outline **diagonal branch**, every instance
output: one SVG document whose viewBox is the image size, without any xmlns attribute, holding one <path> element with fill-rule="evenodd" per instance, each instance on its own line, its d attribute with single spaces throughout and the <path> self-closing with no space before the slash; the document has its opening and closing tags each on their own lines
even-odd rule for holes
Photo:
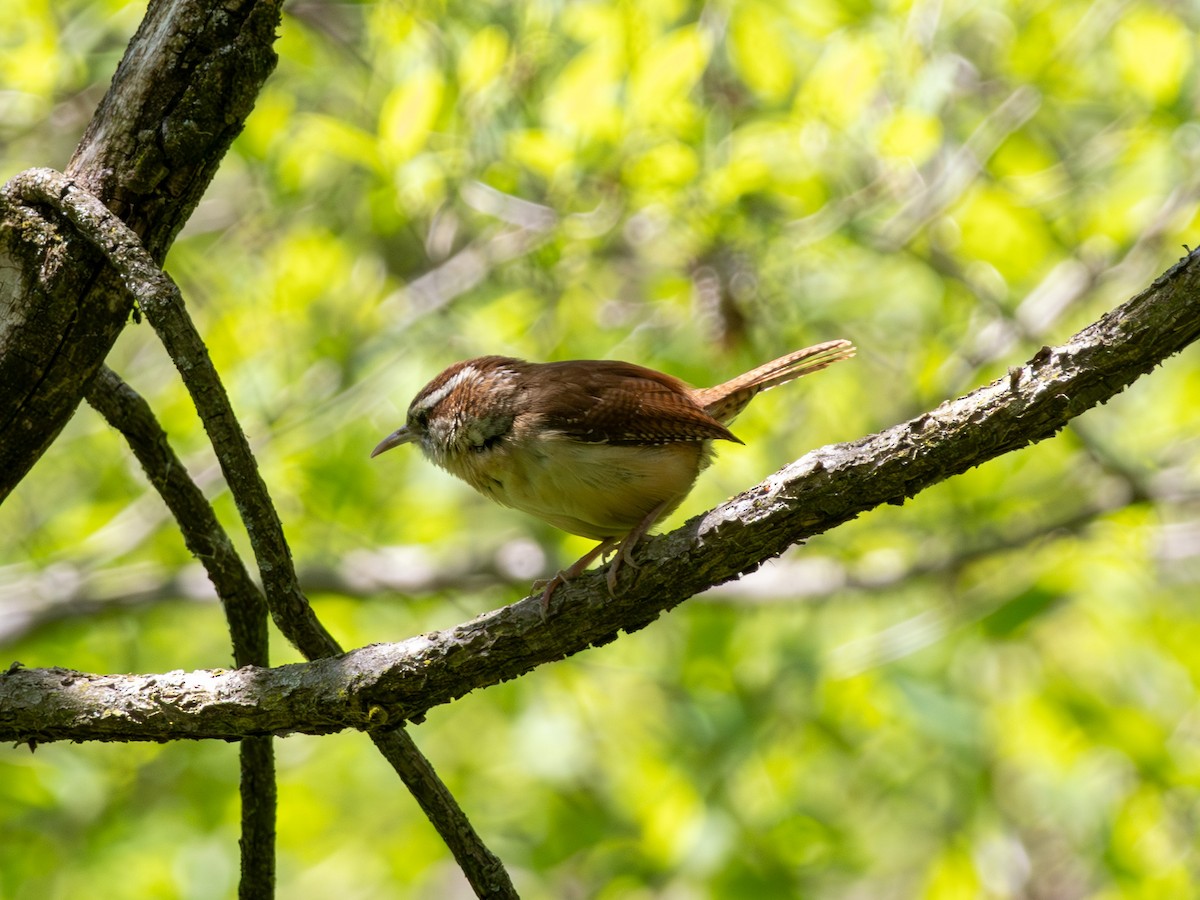
<svg viewBox="0 0 1200 900">
<path fill-rule="evenodd" d="M 216 12 L 207 0 L 152 0 L 68 166 L 68 172 L 130 226 L 157 260 L 162 258 L 196 206 L 250 112 L 258 92 L 275 65 L 274 40 L 282 9 L 282 0 L 227 0 Z M 51 220 L 20 204 L 6 190 L 0 193 L 0 446 L 0 503 L 44 452 L 72 414 L 129 317 L 131 301 L 97 248 L 61 226 L 53 203 Z M 274 886 L 274 771 L 269 737 L 241 744 L 243 824 L 241 896 L 269 896 Z M 241 605 L 233 598 L 227 606 L 237 659 L 267 663 L 267 630 L 262 600 Z"/>
<path fill-rule="evenodd" d="M 235 737 L 249 733 L 324 733 L 346 728 L 376 729 L 419 718 L 431 708 L 482 687 L 522 675 L 537 666 L 614 640 L 620 632 L 638 630 L 697 592 L 754 569 L 791 546 L 885 503 L 900 504 L 920 491 L 993 458 L 1052 436 L 1074 417 L 1111 398 L 1142 375 L 1200 338 L 1200 250 L 1191 253 L 1143 292 L 1056 348 L 1042 348 L 1027 365 L 1012 368 L 1006 377 L 877 434 L 810 452 L 761 484 L 667 535 L 646 541 L 641 565 L 612 600 L 599 573 L 561 587 L 553 613 L 543 622 L 538 599 L 532 597 L 447 630 L 356 650 L 340 657 L 278 668 L 140 676 L 98 676 L 54 670 L 15 670 L 0 679 L 0 740 L 150 740 Z"/>
<path fill-rule="evenodd" d="M 156 267 L 201 197 L 276 61 L 272 47 L 282 8 L 282 0 L 153 0 L 68 168 L 73 181 L 45 170 L 17 176 L 0 193 L 0 425 L 0 503 L 24 476 L 69 419 L 130 314 L 130 293 L 141 302 L 181 371 L 209 433 L 254 545 L 271 610 L 287 636 L 312 656 L 339 652 L 337 645 L 313 615 L 295 582 L 294 569 L 279 521 L 221 385 L 173 285 Z M 376 741 L 443 836 L 478 894 L 516 896 L 506 873 L 474 833 L 463 814 L 406 732 L 398 732 Z M 243 864 L 273 854 L 268 834 L 243 834 Z M 269 893 L 273 874 L 264 866 L 239 888 L 244 896 Z M 266 809 L 255 778 L 242 781 L 243 796 L 262 806 L 256 821 L 265 822 L 274 809 Z M 255 750 L 243 749 L 243 764 L 262 771 L 264 743 L 254 742 Z M 47 220 L 36 207 L 49 207 L 54 217 Z M 73 228 L 58 219 L 64 212 Z"/>
</svg>

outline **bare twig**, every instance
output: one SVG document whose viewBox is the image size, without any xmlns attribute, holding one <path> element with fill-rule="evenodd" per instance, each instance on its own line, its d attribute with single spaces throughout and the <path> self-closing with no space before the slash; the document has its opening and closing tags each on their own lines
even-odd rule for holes
<svg viewBox="0 0 1200 900">
<path fill-rule="evenodd" d="M 15 176 L 6 187 L 10 197 L 29 203 L 52 203 L 62 210 L 79 231 L 103 252 L 162 339 L 193 398 L 251 538 L 271 612 L 282 632 L 308 657 L 338 653 L 338 645 L 319 622 L 295 583 L 294 570 L 281 526 L 251 453 L 205 346 L 185 310 L 177 286 L 144 251 L 136 235 L 96 199 L 61 174 L 47 169 L 32 169 Z"/>
<path fill-rule="evenodd" d="M 191 214 L 253 106 L 255 96 L 276 63 L 272 46 L 282 7 L 280 0 L 233 0 L 222 5 L 219 16 L 205 0 L 180 0 L 170 3 L 151 3 L 67 169 L 132 227 L 155 258 L 163 258 L 180 228 Z M 0 420 L 6 424 L 0 446 L 0 501 L 12 489 L 66 423 L 129 317 L 130 300 L 87 240 L 52 239 L 59 226 L 24 208 L 6 189 L 0 199 L 0 256 L 23 261 L 0 274 L 0 384 Z M 269 737 L 242 741 L 243 839 L 241 897 L 268 897 L 274 890 L 274 776 Z M 228 604 L 236 656 L 249 662 L 266 662 L 266 622 L 259 603 Z"/>
</svg>

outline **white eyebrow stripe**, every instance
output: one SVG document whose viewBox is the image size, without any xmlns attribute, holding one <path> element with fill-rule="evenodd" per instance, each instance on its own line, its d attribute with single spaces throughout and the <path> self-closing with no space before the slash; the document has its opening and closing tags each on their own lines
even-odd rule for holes
<svg viewBox="0 0 1200 900">
<path fill-rule="evenodd" d="M 429 394 L 421 398 L 419 403 L 415 404 L 415 408 L 428 410 L 433 408 L 443 400 L 464 381 L 476 377 L 479 371 L 473 366 L 467 366 L 457 372 L 445 383 Z"/>
</svg>

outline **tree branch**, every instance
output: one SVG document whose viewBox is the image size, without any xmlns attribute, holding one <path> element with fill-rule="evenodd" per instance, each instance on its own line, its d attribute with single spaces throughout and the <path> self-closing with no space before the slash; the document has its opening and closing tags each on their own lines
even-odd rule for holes
<svg viewBox="0 0 1200 900">
<path fill-rule="evenodd" d="M 900 504 L 921 490 L 996 457 L 1052 436 L 1074 417 L 1116 395 L 1137 378 L 1200 337 L 1200 251 L 1194 251 L 1139 295 L 1054 349 L 1046 348 L 1002 379 L 875 435 L 811 452 L 757 486 L 673 532 L 645 542 L 639 569 L 626 571 L 617 598 L 608 598 L 602 574 L 587 575 L 559 589 L 552 614 L 543 622 L 537 596 L 489 613 L 456 627 L 391 644 L 372 645 L 335 658 L 277 668 L 135 676 L 100 676 L 53 670 L 15 670 L 0 680 L 0 740 L 160 740 L 176 738 L 231 738 L 250 733 L 324 733 L 344 728 L 378 729 L 421 718 L 430 708 L 616 638 L 620 631 L 636 631 L 697 592 L 754 569 L 791 546 L 885 503 Z"/>
<path fill-rule="evenodd" d="M 5 188 L 9 196 L 19 202 L 55 204 L 82 235 L 104 254 L 161 338 L 195 404 L 252 541 L 271 613 L 284 635 L 308 657 L 338 654 L 341 649 L 313 614 L 296 581 L 294 567 L 282 527 L 252 453 L 206 348 L 187 312 L 177 286 L 154 262 L 131 230 L 94 197 L 61 174 L 47 169 L 32 169 L 15 176 Z"/>
</svg>

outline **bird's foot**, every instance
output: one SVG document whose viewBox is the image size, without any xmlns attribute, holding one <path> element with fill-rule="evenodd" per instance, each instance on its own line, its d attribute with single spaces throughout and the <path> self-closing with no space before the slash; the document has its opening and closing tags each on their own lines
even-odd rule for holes
<svg viewBox="0 0 1200 900">
<path fill-rule="evenodd" d="M 668 504 L 664 502 L 653 509 L 621 540 L 618 550 L 612 561 L 607 576 L 607 582 L 610 596 L 615 597 L 618 575 L 623 564 L 635 569 L 640 568 L 640 564 L 636 563 L 632 556 L 633 551 L 640 541 L 665 511 Z"/>
<path fill-rule="evenodd" d="M 538 580 L 533 583 L 534 589 L 542 588 L 541 608 L 543 621 L 548 615 L 552 597 L 555 591 L 562 585 L 573 579 L 583 572 L 596 558 L 606 553 L 615 546 L 617 538 L 607 538 L 566 569 L 561 570 L 548 580 Z"/>
</svg>

